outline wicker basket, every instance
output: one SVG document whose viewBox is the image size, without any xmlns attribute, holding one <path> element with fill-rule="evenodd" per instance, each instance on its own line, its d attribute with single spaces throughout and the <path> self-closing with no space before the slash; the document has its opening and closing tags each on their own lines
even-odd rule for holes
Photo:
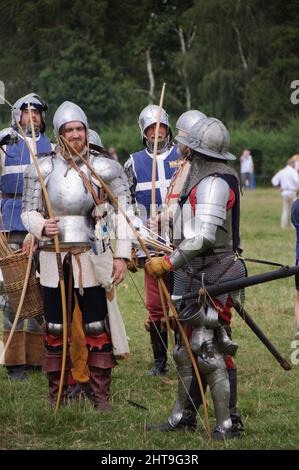
<svg viewBox="0 0 299 470">
<path fill-rule="evenodd" d="M 15 253 L 4 258 L 0 259 L 0 267 L 2 271 L 5 291 L 12 306 L 16 313 L 19 304 L 24 283 L 25 276 L 28 262 L 28 258 L 24 252 L 16 252 Z M 32 265 L 28 285 L 26 292 L 22 310 L 19 319 L 19 321 L 43 314 L 43 302 L 39 280 L 36 276 L 34 267 Z"/>
</svg>

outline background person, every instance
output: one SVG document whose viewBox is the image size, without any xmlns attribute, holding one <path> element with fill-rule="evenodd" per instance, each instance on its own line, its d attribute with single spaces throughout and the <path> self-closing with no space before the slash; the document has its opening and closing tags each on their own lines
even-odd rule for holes
<svg viewBox="0 0 299 470">
<path fill-rule="evenodd" d="M 141 217 L 145 225 L 151 216 L 152 165 L 154 148 L 155 132 L 159 109 L 158 105 L 148 105 L 141 111 L 138 121 L 141 133 L 141 138 L 145 148 L 132 154 L 125 164 L 125 169 L 129 182 L 132 205 L 137 207 L 141 212 Z M 163 319 L 163 312 L 157 280 L 148 275 L 145 270 L 144 275 L 144 281 L 146 297 L 146 307 L 148 311 L 148 319 L 145 323 L 146 330 L 150 332 L 152 349 L 154 358 L 154 366 L 147 372 L 151 376 L 165 374 L 167 370 L 167 332 Z M 159 208 L 165 201 L 167 191 L 174 173 L 180 164 L 180 156 L 177 152 L 177 146 L 173 144 L 171 131 L 166 111 L 162 109 L 159 129 L 156 172 L 156 203 Z M 142 250 L 138 250 L 137 255 L 140 266 L 144 266 L 145 254 Z M 154 257 L 154 251 L 150 254 Z"/>
<path fill-rule="evenodd" d="M 23 187 L 23 174 L 25 170 L 32 162 L 30 154 L 23 137 L 19 132 L 17 122 L 22 127 L 32 148 L 33 141 L 28 108 L 30 104 L 32 111 L 32 118 L 35 130 L 35 138 L 38 157 L 40 157 L 45 153 L 51 152 L 51 142 L 45 134 L 45 112 L 48 106 L 36 93 L 31 93 L 17 100 L 13 106 L 11 127 L 0 132 L 0 147 L 1 169 L 0 185 L 1 193 L 1 230 L 6 232 L 7 238 L 13 249 L 21 249 L 27 232 L 21 220 L 21 202 Z M 5 366 L 10 379 L 19 380 L 24 380 L 28 378 L 26 369 L 31 368 L 36 370 L 42 366 L 44 354 L 42 328 L 42 317 L 34 317 L 18 323 L 14 334 L 5 356 Z M 8 300 L 4 306 L 3 333 L 3 340 L 6 344 L 16 314 Z"/>
<path fill-rule="evenodd" d="M 242 186 L 245 190 L 248 189 L 253 189 L 254 175 L 254 166 L 252 157 L 250 149 L 244 149 L 244 150 L 240 158 L 240 168 L 241 182 Z"/>
<path fill-rule="evenodd" d="M 297 193 L 299 190 L 299 179 L 297 170 L 295 168 L 296 160 L 289 159 L 286 166 L 274 175 L 271 180 L 272 185 L 277 188 L 281 191 L 282 201 L 281 224 L 281 228 L 287 228 L 289 224 L 290 220 L 290 211 L 294 200 L 296 199 Z"/>
<path fill-rule="evenodd" d="M 113 147 L 109 147 L 108 152 L 110 156 L 111 159 L 117 161 L 119 160 L 118 155 L 116 150 L 117 149 Z"/>
</svg>

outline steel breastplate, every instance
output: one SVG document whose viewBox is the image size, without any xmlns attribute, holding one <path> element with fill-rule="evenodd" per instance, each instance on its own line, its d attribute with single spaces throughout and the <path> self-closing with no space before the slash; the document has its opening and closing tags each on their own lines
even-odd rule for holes
<svg viewBox="0 0 299 470">
<path fill-rule="evenodd" d="M 81 178 L 75 169 L 69 166 L 66 161 L 59 157 L 53 160 L 53 170 L 46 183 L 49 196 L 55 216 L 59 218 L 58 226 L 60 230 L 59 237 L 60 243 L 64 244 L 76 244 L 89 243 L 89 237 L 92 233 L 94 229 L 94 222 L 91 213 L 94 207 L 93 199 L 91 195 L 87 190 Z M 84 165 L 80 167 L 89 178 L 88 171 Z"/>
</svg>

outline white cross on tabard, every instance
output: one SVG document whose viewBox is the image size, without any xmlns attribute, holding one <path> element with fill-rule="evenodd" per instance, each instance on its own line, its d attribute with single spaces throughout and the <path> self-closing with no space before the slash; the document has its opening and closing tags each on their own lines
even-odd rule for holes
<svg viewBox="0 0 299 470">
<path fill-rule="evenodd" d="M 169 150 L 157 156 L 157 171 L 155 187 L 160 190 L 162 202 L 163 204 L 165 200 L 167 192 L 171 179 L 172 178 L 166 179 L 164 164 L 165 158 L 169 155 Z M 152 190 L 152 182 L 143 182 L 141 183 L 137 183 L 136 187 L 136 191 Z M 153 158 L 153 156 L 147 152 L 150 157 Z"/>
<path fill-rule="evenodd" d="M 5 156 L 6 158 L 5 152 L 1 153 L 1 164 L 2 170 L 1 174 L 2 176 L 6 175 L 11 174 L 23 173 L 25 170 L 29 165 L 29 164 L 25 164 L 15 165 L 5 166 Z M 31 137 L 27 137 L 27 141 L 28 141 L 33 152 L 34 150 L 33 140 Z M 24 137 L 19 134 L 18 133 L 18 138 L 24 141 Z M 32 158 L 30 153 L 30 164 L 32 164 L 33 162 Z M 36 142 L 38 142 L 40 138 L 40 135 L 36 138 Z M 22 163 L 22 154 L 21 157 L 21 162 L 19 163 Z M 26 146 L 24 142 L 24 150 Z"/>
</svg>

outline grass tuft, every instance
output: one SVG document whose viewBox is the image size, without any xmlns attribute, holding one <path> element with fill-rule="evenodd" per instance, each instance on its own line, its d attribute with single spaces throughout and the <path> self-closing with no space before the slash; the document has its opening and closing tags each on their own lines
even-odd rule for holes
<svg viewBox="0 0 299 470">
<path fill-rule="evenodd" d="M 165 422 L 173 405 L 176 393 L 176 374 L 169 354 L 170 370 L 165 378 L 153 378 L 146 376 L 145 372 L 151 365 L 150 339 L 142 326 L 146 313 L 128 275 L 125 283 L 117 291 L 130 342 L 131 354 L 129 360 L 120 363 L 113 373 L 112 394 L 113 413 L 107 416 L 95 411 L 85 399 L 62 408 L 56 418 L 47 401 L 47 380 L 42 374 L 32 374 L 30 381 L 16 384 L 9 381 L 2 367 L 0 373 L 0 449 L 96 449 L 101 450 L 128 449 L 170 450 L 215 449 L 298 449 L 299 411 L 299 383 L 298 364 L 289 372 L 285 372 L 239 317 L 235 315 L 233 322 L 234 339 L 240 344 L 236 359 L 239 375 L 239 408 L 242 414 L 245 430 L 244 436 L 240 439 L 222 443 L 209 442 L 201 421 L 195 434 L 146 432 L 145 424 Z M 241 225 L 242 243 L 245 257 L 268 259 L 291 265 L 295 263 L 295 232 L 292 228 L 281 230 L 279 226 L 281 202 L 279 193 L 271 189 L 258 189 L 253 192 L 246 192 L 242 198 Z M 291 344 L 295 330 L 294 313 L 294 278 L 264 284 L 247 289 L 245 307 L 282 354 L 289 361 L 292 353 Z M 250 275 L 274 269 L 263 265 L 247 263 Z M 138 272 L 133 278 L 142 292 L 142 272 Z M 211 398 L 208 393 L 210 421 L 214 426 L 214 416 Z M 130 404 L 128 399 L 148 408 L 144 410 Z M 204 415 L 200 409 L 201 420 Z"/>
</svg>

